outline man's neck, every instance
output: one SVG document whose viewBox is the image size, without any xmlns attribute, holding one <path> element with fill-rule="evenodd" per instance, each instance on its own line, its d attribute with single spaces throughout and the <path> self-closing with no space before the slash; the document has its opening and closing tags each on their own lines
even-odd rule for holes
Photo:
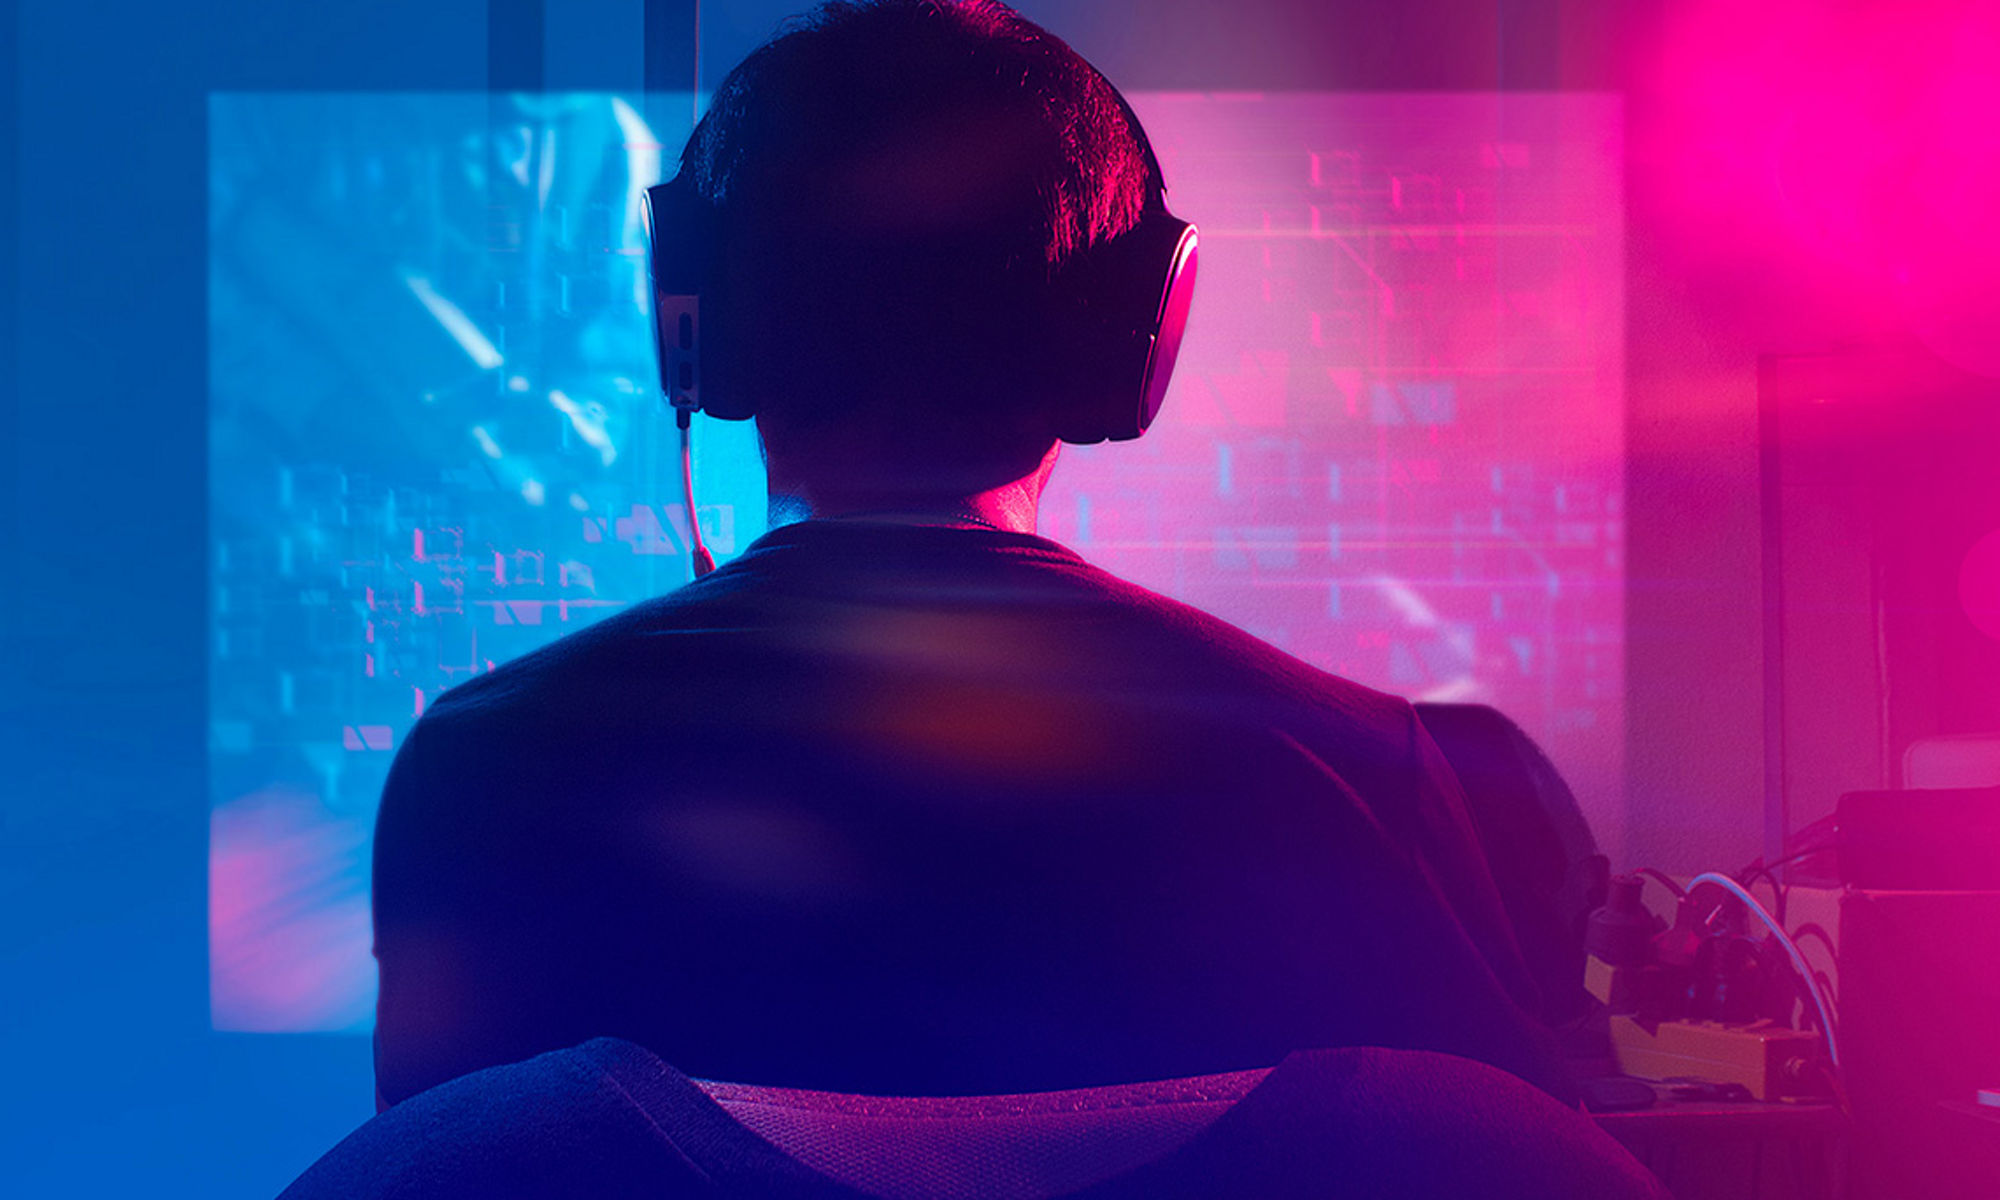
<svg viewBox="0 0 2000 1200">
<path fill-rule="evenodd" d="M 964 491 L 948 488 L 903 488 L 870 486 L 869 480 L 887 477 L 886 472 L 836 472 L 820 469 L 802 469 L 803 464 L 766 453 L 769 488 L 769 523 L 772 528 L 804 520 L 870 520 L 888 523 L 971 526 L 1031 534 L 1036 532 L 1039 500 L 1058 456 L 1059 445 L 1052 440 L 1038 463 L 1024 475 L 993 486 Z"/>
<path fill-rule="evenodd" d="M 1039 487 L 1028 479 L 967 495 L 951 496 L 921 496 L 906 494 L 816 490 L 803 494 L 774 491 L 769 496 L 769 524 L 774 527 L 808 519 L 868 521 L 895 524 L 983 527 L 1010 532 L 1034 534 L 1037 526 Z"/>
</svg>

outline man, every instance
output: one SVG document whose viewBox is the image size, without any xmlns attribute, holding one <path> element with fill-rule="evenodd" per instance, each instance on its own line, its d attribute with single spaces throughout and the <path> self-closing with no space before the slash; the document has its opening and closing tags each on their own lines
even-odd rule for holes
<svg viewBox="0 0 2000 1200">
<path fill-rule="evenodd" d="M 768 461 L 773 531 L 721 570 L 454 689 L 428 712 L 401 749 L 381 803 L 375 866 L 379 1090 L 392 1103 L 467 1072 L 607 1035 L 632 1040 L 694 1077 L 861 1093 L 982 1094 L 1067 1088 L 1271 1065 L 1296 1048 L 1376 1044 L 1477 1057 L 1560 1093 L 1562 1072 L 1519 1008 L 1530 991 L 1449 771 L 1406 703 L 1324 674 L 1205 614 L 1116 580 L 1033 531 L 1075 385 L 1044 366 L 1062 339 L 1092 335 L 1064 289 L 1139 220 L 1160 191 L 1138 128 L 1110 86 L 1063 43 L 996 3 L 888 0 L 828 5 L 753 54 L 723 82 L 680 167 L 712 219 L 719 283 L 702 316 L 743 350 L 710 372 L 757 421 Z"/>
</svg>

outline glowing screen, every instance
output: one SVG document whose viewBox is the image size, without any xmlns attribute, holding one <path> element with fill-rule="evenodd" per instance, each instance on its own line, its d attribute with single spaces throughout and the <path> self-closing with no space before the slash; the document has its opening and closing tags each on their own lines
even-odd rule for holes
<svg viewBox="0 0 2000 1200">
<path fill-rule="evenodd" d="M 653 387 L 638 197 L 686 132 L 686 97 L 649 107 L 612 95 L 281 95 L 216 95 L 210 109 L 211 617 L 211 989 L 214 1026 L 232 1030 L 366 1030 L 373 1002 L 366 877 L 374 805 L 398 740 L 441 690 L 689 576 L 672 427 Z M 1497 704 L 1549 749 L 1603 836 L 1618 816 L 1622 693 L 1622 229 L 1618 101 L 1588 95 L 1139 95 L 1133 100 L 1161 152 L 1175 210 L 1202 228 L 1202 267 L 1191 326 L 1161 421 L 1140 443 L 1064 449 L 1041 529 L 1109 570 L 1207 609 L 1322 667 L 1409 697 Z M 764 532 L 761 467 L 750 427 L 702 420 L 697 427 L 698 520 L 723 560 Z"/>
</svg>

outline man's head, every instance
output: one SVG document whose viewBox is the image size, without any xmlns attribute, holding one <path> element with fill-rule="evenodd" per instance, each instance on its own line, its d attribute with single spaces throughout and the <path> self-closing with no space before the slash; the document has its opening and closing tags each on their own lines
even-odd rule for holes
<svg viewBox="0 0 2000 1200">
<path fill-rule="evenodd" d="M 755 408 L 774 470 L 865 473 L 871 493 L 893 485 L 921 495 L 980 490 L 1032 474 L 1056 440 L 1048 368 L 1066 272 L 1085 251 L 1134 227 L 1160 188 L 1139 131 L 1110 85 L 1062 41 L 991 0 L 836 0 L 793 22 L 729 73 L 682 155 L 681 173 L 714 209 L 719 261 L 710 329 L 721 328 L 734 351 L 723 372 L 732 407 Z"/>
</svg>

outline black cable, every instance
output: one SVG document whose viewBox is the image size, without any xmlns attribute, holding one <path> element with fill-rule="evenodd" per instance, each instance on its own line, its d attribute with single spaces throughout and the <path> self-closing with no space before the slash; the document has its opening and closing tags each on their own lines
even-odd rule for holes
<svg viewBox="0 0 2000 1200">
<path fill-rule="evenodd" d="M 1788 901 L 1788 891 L 1777 879 L 1770 869 L 1759 867 L 1739 876 L 1739 880 L 1747 890 L 1760 878 L 1768 882 L 1772 888 L 1775 901 L 1774 913 L 1782 923 L 1786 920 Z"/>
<path fill-rule="evenodd" d="M 1833 849 L 1837 842 L 1839 827 L 1831 816 L 1812 823 L 1798 830 L 1795 837 L 1806 840 L 1805 846 L 1767 864 L 1761 854 L 1735 874 L 1740 878 L 1761 871 L 1772 871 L 1816 854 Z"/>
<path fill-rule="evenodd" d="M 1791 853 L 1762 868 L 1767 871 L 1774 871 L 1778 868 L 1792 864 L 1810 856 L 1824 852 L 1832 848 L 1830 843 L 1818 844 Z"/>
<path fill-rule="evenodd" d="M 1687 895 L 1687 890 L 1663 872 L 1651 867 L 1639 867 L 1632 874 L 1650 877 L 1658 881 L 1670 891 L 1677 899 L 1684 899 Z"/>
<path fill-rule="evenodd" d="M 1746 906 L 1750 914 L 1763 925 L 1786 953 L 1796 978 L 1809 994 L 1816 1019 L 1822 1033 L 1828 1057 L 1837 1069 L 1841 1064 L 1834 1023 L 1824 996 L 1820 991 L 1813 973 L 1792 937 L 1773 915 L 1760 904 L 1751 893 L 1732 877 L 1707 871 L 1690 881 L 1690 890 L 1709 883 L 1721 887 Z"/>
<path fill-rule="evenodd" d="M 1791 931 L 1793 938 L 1799 940 L 1808 937 L 1817 938 L 1827 949 L 1837 963 L 1839 959 L 1838 948 L 1829 932 L 1822 926 L 1813 922 L 1808 922 Z"/>
</svg>

